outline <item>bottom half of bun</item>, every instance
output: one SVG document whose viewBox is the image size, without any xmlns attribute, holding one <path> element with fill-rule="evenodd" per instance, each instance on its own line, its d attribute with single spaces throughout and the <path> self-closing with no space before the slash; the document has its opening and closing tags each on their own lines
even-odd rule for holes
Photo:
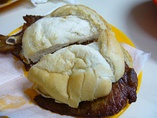
<svg viewBox="0 0 157 118">
<path fill-rule="evenodd" d="M 43 96 L 39 95 L 35 96 L 34 100 L 39 106 L 47 110 L 50 110 L 51 112 L 58 113 L 62 115 L 67 115 L 81 117 L 102 117 L 111 116 L 116 114 L 120 112 L 128 103 L 128 101 L 130 105 L 131 103 L 136 101 L 137 96 L 136 95 L 137 86 L 138 82 L 137 75 L 133 68 L 129 68 L 126 64 L 125 71 L 125 72 L 122 78 L 118 81 L 112 85 L 112 90 L 108 96 L 99 98 L 92 101 L 85 101 L 80 103 L 78 108 L 73 108 L 68 106 L 68 105 L 61 103 L 56 103 L 54 99 L 48 98 L 44 98 Z"/>
</svg>

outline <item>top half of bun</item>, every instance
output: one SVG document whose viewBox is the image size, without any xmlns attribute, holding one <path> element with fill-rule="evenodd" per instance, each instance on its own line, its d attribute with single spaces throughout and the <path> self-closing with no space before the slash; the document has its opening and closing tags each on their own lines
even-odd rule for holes
<svg viewBox="0 0 157 118">
<path fill-rule="evenodd" d="M 86 42 L 97 39 L 98 47 L 99 51 L 108 62 L 112 68 L 115 77 L 113 80 L 113 82 L 117 81 L 123 75 L 125 67 L 125 60 L 127 64 L 132 65 L 131 59 L 129 55 L 125 49 L 123 49 L 117 40 L 115 35 L 111 30 L 110 26 L 97 12 L 86 6 L 82 5 L 65 5 L 60 7 L 54 11 L 52 13 L 37 21 L 35 23 L 28 27 L 24 33 L 22 41 L 22 52 L 25 58 L 27 59 L 28 63 L 31 61 L 35 63 L 40 60 L 40 58 L 44 55 L 55 52 L 55 51 L 59 50 L 64 47 L 78 43 L 80 44 Z"/>
<path fill-rule="evenodd" d="M 22 52 L 27 61 L 27 63 L 33 62 L 37 62 L 43 55 L 54 52 L 55 51 L 71 44 L 85 42 L 97 39 L 101 32 L 105 29 L 110 29 L 110 25 L 98 14 L 93 10 L 90 8 L 83 5 L 66 5 L 61 7 L 60 7 L 54 11 L 52 13 L 37 21 L 26 29 L 23 36 L 22 43 L 22 48 L 23 48 Z"/>
</svg>

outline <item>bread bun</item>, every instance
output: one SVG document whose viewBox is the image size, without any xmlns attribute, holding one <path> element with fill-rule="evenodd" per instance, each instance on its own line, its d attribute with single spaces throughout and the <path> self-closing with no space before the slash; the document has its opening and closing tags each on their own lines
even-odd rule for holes
<svg viewBox="0 0 157 118">
<path fill-rule="evenodd" d="M 125 62 L 130 66 L 132 66 L 132 62 L 131 57 L 127 51 L 120 45 L 116 38 L 115 34 L 111 31 L 110 27 L 106 21 L 99 15 L 94 11 L 87 7 L 82 5 L 66 5 L 59 8 L 53 12 L 30 26 L 25 32 L 23 38 L 23 53 L 26 58 L 34 62 L 38 61 L 41 57 L 41 59 L 38 63 L 31 67 L 28 74 L 28 79 L 34 83 L 38 92 L 40 92 L 43 96 L 48 97 L 54 98 L 58 102 L 67 104 L 72 107 L 77 108 L 81 101 L 91 101 L 98 98 L 106 96 L 110 93 L 112 86 L 112 82 L 116 82 L 123 76 L 125 68 Z M 91 44 L 87 45 L 73 45 L 76 43 L 80 43 L 93 40 L 95 38 L 99 40 Z"/>
<path fill-rule="evenodd" d="M 114 75 L 114 77 L 112 81 L 115 82 L 117 81 L 123 76 L 125 68 L 124 56 L 121 46 L 117 40 L 114 33 L 112 31 L 108 30 L 104 30 L 100 35 L 98 39 L 98 42 L 100 46 L 100 53 L 104 56 L 102 57 L 106 58 L 112 68 Z"/>
<path fill-rule="evenodd" d="M 50 14 L 41 19 L 37 21 L 26 29 L 23 36 L 22 43 L 22 53 L 26 59 L 28 63 L 32 62 L 34 63 L 38 61 L 43 55 L 54 52 L 57 50 L 62 48 L 71 44 L 78 43 L 86 42 L 92 40 L 97 39 L 101 32 L 105 29 L 110 29 L 110 27 L 108 23 L 99 15 L 93 10 L 85 6 L 81 5 L 66 5 L 59 8 Z"/>
<path fill-rule="evenodd" d="M 112 81 L 113 73 L 109 64 L 108 63 L 99 52 L 92 48 L 88 46 L 78 45 L 73 45 L 59 50 L 52 54 L 49 54 L 45 56 L 35 65 L 31 68 L 28 75 L 28 79 L 36 84 L 37 84 L 37 89 L 43 94 L 49 96 L 53 98 L 57 101 L 63 103 L 65 103 L 72 107 L 77 108 L 79 104 L 79 102 L 84 101 L 91 101 L 94 99 L 108 95 L 110 93 L 112 85 Z"/>
</svg>

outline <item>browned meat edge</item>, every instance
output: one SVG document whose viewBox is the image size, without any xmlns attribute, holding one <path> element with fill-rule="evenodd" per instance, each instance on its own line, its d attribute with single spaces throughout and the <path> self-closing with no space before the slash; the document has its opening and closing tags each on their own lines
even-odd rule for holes
<svg viewBox="0 0 157 118">
<path fill-rule="evenodd" d="M 31 15 L 27 15 L 22 18 L 27 22 L 23 24 L 23 27 L 21 31 L 16 34 L 11 36 L 7 36 L 0 34 L 0 52 L 2 53 L 6 53 L 12 51 L 14 52 L 14 50 L 18 51 L 14 48 L 18 47 L 19 48 L 17 45 L 21 45 L 22 41 L 22 37 L 25 30 L 31 25 L 38 20 L 44 16 L 35 16 Z M 14 38 L 15 36 L 18 40 L 19 41 L 14 44 L 16 45 L 12 44 L 14 45 L 6 44 L 6 40 L 10 37 L 14 37 L 9 40 L 12 42 L 14 42 Z"/>
<path fill-rule="evenodd" d="M 27 15 L 22 18 L 27 22 L 24 23 L 21 31 L 16 34 L 11 36 L 7 36 L 0 34 L 0 53 L 6 53 L 10 52 L 18 58 L 24 63 L 26 71 L 27 70 L 29 70 L 30 66 L 34 64 L 27 64 L 24 62 L 23 61 L 24 58 L 23 55 L 20 54 L 22 47 L 22 39 L 24 32 L 27 28 L 38 20 L 42 18 L 43 18 L 43 16 Z M 14 38 L 18 39 L 18 41 L 13 45 L 7 44 L 6 41 L 9 37 L 11 39 L 9 40 L 14 42 Z"/>
</svg>

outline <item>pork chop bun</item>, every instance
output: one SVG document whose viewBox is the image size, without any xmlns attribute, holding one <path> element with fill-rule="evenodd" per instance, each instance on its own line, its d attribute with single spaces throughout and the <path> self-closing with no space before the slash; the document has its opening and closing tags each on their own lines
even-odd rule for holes
<svg viewBox="0 0 157 118">
<path fill-rule="evenodd" d="M 29 64 L 29 61 L 38 62 L 31 67 L 28 73 L 28 79 L 34 83 L 34 87 L 42 96 L 55 99 L 56 102 L 66 104 L 76 109 L 81 101 L 91 101 L 98 98 L 106 96 L 109 94 L 112 88 L 112 83 L 116 82 L 123 76 L 125 69 L 125 62 L 130 67 L 132 67 L 132 61 L 131 57 L 127 51 L 123 49 L 117 40 L 114 33 L 111 31 L 110 26 L 103 18 L 94 11 L 86 6 L 80 5 L 66 5 L 59 8 L 50 14 L 43 18 L 39 20 L 27 28 L 23 36 L 23 53 Z M 84 42 L 88 42 L 88 45 L 83 45 Z"/>
</svg>

